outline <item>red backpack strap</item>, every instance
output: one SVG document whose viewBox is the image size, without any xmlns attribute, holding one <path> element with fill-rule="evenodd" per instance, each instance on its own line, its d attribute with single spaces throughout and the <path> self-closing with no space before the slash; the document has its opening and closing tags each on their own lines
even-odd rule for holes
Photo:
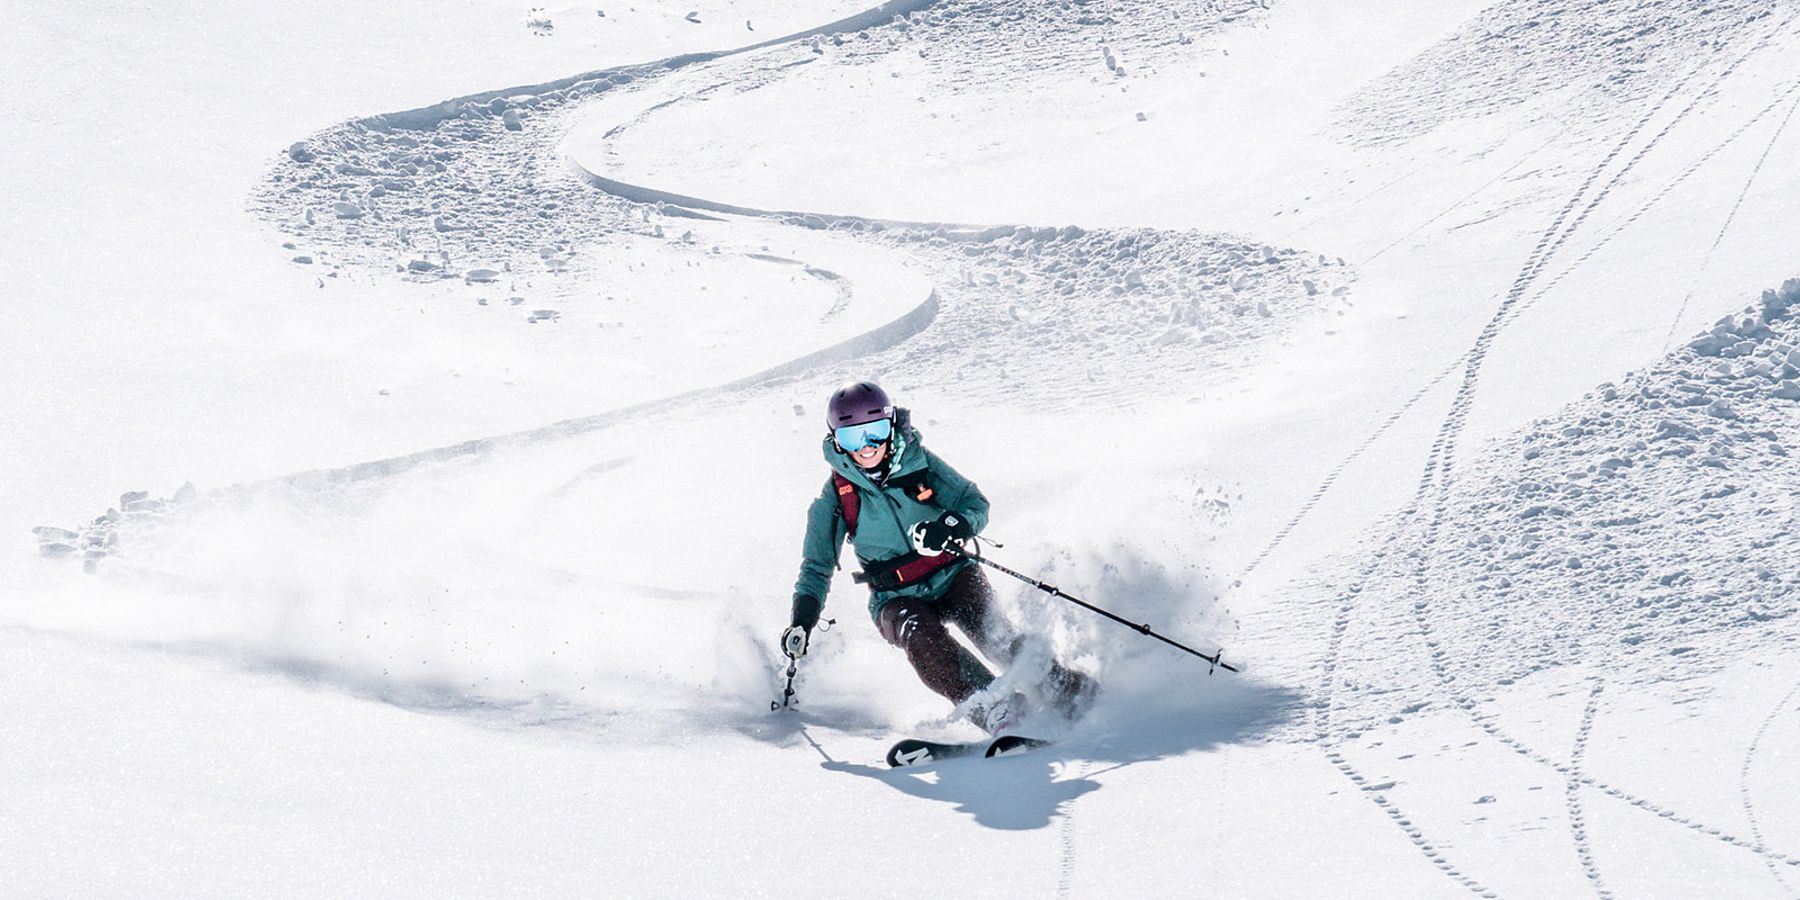
<svg viewBox="0 0 1800 900">
<path fill-rule="evenodd" d="M 846 526 L 848 536 L 853 538 L 856 532 L 860 508 L 860 498 L 851 482 L 841 474 L 833 472 L 833 481 L 836 489 L 839 508 Z"/>
</svg>

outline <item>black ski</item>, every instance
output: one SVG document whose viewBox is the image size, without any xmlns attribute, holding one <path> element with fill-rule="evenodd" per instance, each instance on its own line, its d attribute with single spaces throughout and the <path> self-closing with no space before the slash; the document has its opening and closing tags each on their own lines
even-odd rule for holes
<svg viewBox="0 0 1800 900">
<path fill-rule="evenodd" d="M 1012 755 L 1027 752 L 1051 744 L 1050 740 L 1014 735 L 1004 735 L 991 740 L 984 755 L 988 758 Z"/>
<path fill-rule="evenodd" d="M 896 768 L 929 764 L 952 758 L 971 755 L 983 751 L 990 741 L 959 743 L 943 743 L 910 738 L 897 742 L 888 752 L 886 759 L 889 765 Z"/>
<path fill-rule="evenodd" d="M 889 751 L 886 758 L 889 765 L 896 768 L 925 765 L 979 753 L 987 759 L 1021 753 L 1047 745 L 1051 741 L 1014 735 L 1004 735 L 1000 737 L 971 742 L 953 743 L 934 742 L 910 738 L 897 742 Z"/>
</svg>

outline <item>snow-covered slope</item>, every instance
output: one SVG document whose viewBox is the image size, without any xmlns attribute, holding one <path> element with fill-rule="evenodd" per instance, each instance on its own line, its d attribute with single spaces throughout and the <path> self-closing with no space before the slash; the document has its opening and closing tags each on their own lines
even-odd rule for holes
<svg viewBox="0 0 1800 900">
<path fill-rule="evenodd" d="M 1 870 L 23 895 L 709 896 L 1788 895 L 1800 884 L 1800 818 L 1781 761 L 1799 739 L 1791 566 L 1797 281 L 1743 304 L 1796 273 L 1797 20 L 1793 4 L 1292 2 L 897 0 L 881 6 L 812 2 L 513 8 L 32 10 L 6 46 L 6 73 L 41 98 L 0 165 L 20 185 L 0 233 L 27 306 L 7 314 L 8 472 L 0 517 L 15 543 L 0 561 Z M 769 712 L 804 506 L 818 490 L 820 403 L 846 378 L 877 378 L 914 410 L 927 441 L 994 499 L 995 557 L 1245 666 L 1232 677 L 1014 583 L 1000 583 L 1007 610 L 1108 685 L 1096 712 L 1052 749 L 1013 759 L 890 773 L 879 759 L 898 734 L 969 735 L 868 624 L 857 586 L 840 576 L 791 712 Z M 69 69 L 122 58 L 131 76 L 112 92 L 85 92 Z"/>
</svg>

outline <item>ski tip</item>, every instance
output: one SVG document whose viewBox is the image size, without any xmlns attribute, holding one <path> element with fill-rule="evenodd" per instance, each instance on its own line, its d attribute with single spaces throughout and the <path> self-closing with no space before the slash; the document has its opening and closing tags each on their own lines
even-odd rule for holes
<svg viewBox="0 0 1800 900">
<path fill-rule="evenodd" d="M 886 762 L 890 768 L 899 768 L 920 764 L 929 760 L 929 751 L 907 750 L 898 745 L 889 750 L 886 756 Z"/>
<path fill-rule="evenodd" d="M 887 752 L 886 761 L 891 768 L 899 768 L 929 764 L 949 755 L 945 747 L 928 742 L 915 739 L 907 739 L 897 743 Z"/>
</svg>

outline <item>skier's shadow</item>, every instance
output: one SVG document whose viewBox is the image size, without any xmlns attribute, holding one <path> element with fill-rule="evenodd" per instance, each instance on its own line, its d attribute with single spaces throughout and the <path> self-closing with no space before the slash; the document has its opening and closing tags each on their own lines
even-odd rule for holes
<svg viewBox="0 0 1800 900">
<path fill-rule="evenodd" d="M 811 735 L 804 720 L 785 717 L 762 735 L 766 739 L 778 735 L 803 739 L 821 759 L 821 769 L 871 779 L 913 797 L 951 804 L 957 811 L 971 815 L 978 824 L 1005 830 L 1031 830 L 1045 827 L 1074 800 L 1102 786 L 1086 777 L 1057 779 L 1059 763 L 1065 772 L 1069 763 L 1050 748 L 999 759 L 985 759 L 978 755 L 927 765 L 897 769 L 838 760 Z M 877 738 L 887 732 L 886 726 L 878 723 L 863 729 Z M 840 711 L 833 726 L 842 729 L 849 711 Z"/>
<path fill-rule="evenodd" d="M 892 769 L 827 759 L 820 766 L 826 770 L 872 778 L 913 797 L 953 804 L 956 811 L 970 814 L 979 825 L 1006 830 L 1031 830 L 1045 827 L 1074 800 L 1101 787 L 1099 783 L 1083 777 L 1057 779 L 1057 759 L 1041 752 L 1000 759 L 960 758 L 918 768 Z"/>
<path fill-rule="evenodd" d="M 1154 700 L 1141 698 L 1108 715 L 1099 715 L 1085 734 L 1072 734 L 1053 746 L 1003 759 L 957 758 L 926 767 L 893 769 L 835 760 L 801 725 L 794 730 L 822 757 L 822 769 L 874 779 L 913 797 L 948 803 L 988 827 L 1010 830 L 1041 829 L 1067 810 L 1072 801 L 1104 786 L 1094 777 L 1137 764 L 1211 750 L 1257 738 L 1294 721 L 1303 710 L 1304 697 L 1288 689 L 1270 685 L 1222 683 L 1206 694 L 1179 694 Z"/>
</svg>

